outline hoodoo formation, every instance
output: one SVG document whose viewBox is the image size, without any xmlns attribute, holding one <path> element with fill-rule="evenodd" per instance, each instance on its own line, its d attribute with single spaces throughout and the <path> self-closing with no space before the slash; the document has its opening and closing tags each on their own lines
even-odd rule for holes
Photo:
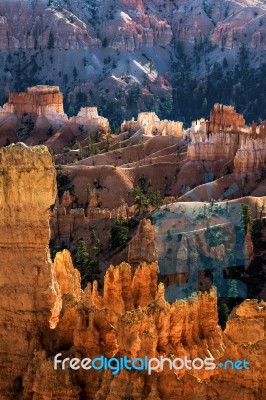
<svg viewBox="0 0 266 400">
<path fill-rule="evenodd" d="M 1 256 L 1 394 L 1 399 L 22 398 L 45 399 L 52 394 L 53 399 L 101 398 L 122 400 L 131 396 L 135 399 L 176 399 L 177 394 L 184 399 L 199 398 L 222 398 L 239 399 L 239 394 L 246 399 L 261 399 L 265 383 L 265 376 L 262 354 L 265 345 L 264 328 L 266 313 L 265 303 L 254 300 L 247 300 L 234 310 L 223 333 L 218 323 L 217 300 L 214 289 L 171 304 L 165 301 L 163 284 L 157 284 L 157 263 L 141 264 L 133 273 L 130 265 L 124 263 L 117 267 L 110 266 L 105 274 L 103 292 L 99 295 L 96 283 L 81 291 L 79 273 L 74 268 L 69 254 L 66 250 L 56 255 L 54 265 L 50 261 L 49 246 L 48 209 L 55 199 L 55 171 L 49 151 L 43 146 L 30 148 L 19 143 L 1 149 L 1 227 L 2 231 Z M 92 357 L 100 356 L 157 357 L 195 357 L 212 356 L 217 363 L 232 358 L 250 360 L 250 371 L 226 370 L 175 372 L 168 370 L 149 376 L 137 371 L 124 371 L 114 376 L 108 371 L 74 371 L 69 369 L 57 371 L 53 369 L 53 356 L 60 352 L 65 356 Z M 130 254 L 136 260 L 132 255 L 138 246 L 137 239 L 132 242 Z M 142 226 L 137 233 L 148 237 L 147 227 Z"/>
<path fill-rule="evenodd" d="M 58 86 L 45 86 L 41 85 L 39 86 L 27 88 L 27 92 L 23 93 L 10 93 L 9 96 L 8 101 L 0 110 L 0 117 L 4 118 L 3 117 L 9 114 L 15 114 L 20 120 L 24 114 L 32 114 L 38 116 L 45 116 L 48 110 L 52 111 L 56 114 L 64 115 L 63 104 L 63 96 Z"/>
<path fill-rule="evenodd" d="M 190 128 L 186 130 L 183 129 L 183 123 L 169 120 L 160 120 L 155 112 L 143 112 L 138 114 L 137 120 L 125 121 L 121 124 L 120 130 L 121 134 L 132 136 L 136 134 L 143 134 L 146 140 L 150 137 L 165 136 L 181 138 L 189 140 L 182 145 L 187 147 L 187 160 L 194 161 L 201 160 L 215 162 L 219 160 L 228 161 L 235 159 L 234 163 L 236 172 L 258 171 L 264 169 L 266 156 L 264 151 L 266 136 L 266 123 L 246 125 L 244 117 L 236 112 L 235 107 L 216 104 L 210 114 L 210 120 L 201 119 L 193 122 Z M 63 104 L 63 96 L 58 87 L 48 86 L 35 86 L 27 89 L 27 93 L 10 93 L 8 102 L 0 110 L 0 121 L 2 128 L 2 133 L 0 139 L 3 145 L 9 142 L 23 140 L 29 144 L 43 143 L 52 148 L 56 153 L 60 153 L 63 149 L 80 140 L 85 142 L 86 134 L 90 133 L 91 137 L 100 141 L 99 133 L 102 139 L 109 135 L 110 129 L 109 121 L 105 118 L 100 116 L 96 107 L 82 107 L 77 115 L 68 119 L 64 113 Z M 131 149 L 127 151 L 131 154 L 124 161 L 131 165 L 133 153 Z M 112 161 L 116 164 L 122 162 L 116 159 Z M 140 153 L 137 159 L 143 158 Z M 106 158 L 104 163 L 108 164 Z"/>
<path fill-rule="evenodd" d="M 171 121 L 167 120 L 161 121 L 158 117 L 155 112 L 143 112 L 138 114 L 138 118 L 135 122 L 134 118 L 130 121 L 124 121 L 121 126 L 121 131 L 136 131 L 142 129 L 145 135 L 151 136 L 154 135 L 182 135 L 183 123 L 181 122 Z"/>
<path fill-rule="evenodd" d="M 260 0 L 76 0 L 0 0 L 0 400 L 266 400 L 265 348 L 266 305 L 266 2 Z"/>
<path fill-rule="evenodd" d="M 23 375 L 32 358 L 34 352 L 42 347 L 43 336 L 49 329 L 49 322 L 55 325 L 60 309 L 56 304 L 57 286 L 53 280 L 53 274 L 48 245 L 49 240 L 48 209 L 54 202 L 56 194 L 55 180 L 56 176 L 51 157 L 47 149 L 43 146 L 31 148 L 21 143 L 0 150 L 1 189 L 0 190 L 1 225 L 0 293 L 0 328 L 1 332 L 0 351 L 0 366 L 1 370 L 0 387 L 0 399 L 11 399 L 15 388 L 20 391 L 22 383 Z"/>
<path fill-rule="evenodd" d="M 222 160 L 227 161 L 234 159 L 234 163 L 236 172 L 245 172 L 261 170 L 265 167 L 266 157 L 264 149 L 265 145 L 265 122 L 258 126 L 254 124 L 251 126 L 246 126 L 244 117 L 236 112 L 233 107 L 216 104 L 211 113 L 209 121 L 202 119 L 193 123 L 191 128 L 187 130 L 187 134 L 191 141 L 188 147 L 188 151 L 187 156 L 189 160 L 193 161 L 197 160 L 214 161 Z"/>
<path fill-rule="evenodd" d="M 45 113 L 45 108 L 48 107 L 52 109 L 55 113 L 63 114 L 63 96 L 58 87 L 44 86 L 38 86 L 34 87 L 28 88 L 27 93 L 12 93 L 9 95 L 8 106 L 12 109 L 15 114 L 20 115 L 24 113 L 32 113 L 37 115 L 41 115 Z"/>
</svg>

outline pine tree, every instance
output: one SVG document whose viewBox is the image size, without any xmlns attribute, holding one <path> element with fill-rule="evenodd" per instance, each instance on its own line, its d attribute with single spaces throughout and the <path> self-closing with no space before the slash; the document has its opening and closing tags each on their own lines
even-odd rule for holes
<svg viewBox="0 0 266 400">
<path fill-rule="evenodd" d="M 95 261 L 91 258 L 86 248 L 86 244 L 84 240 L 80 239 L 77 244 L 77 252 L 75 258 L 75 265 L 79 271 L 81 276 L 82 286 L 83 288 L 86 287 L 87 283 L 93 281 L 95 277 L 93 276 L 98 273 L 98 268 Z"/>
<path fill-rule="evenodd" d="M 109 134 L 107 134 L 106 139 L 105 150 L 107 153 L 110 149 L 111 143 L 111 135 Z"/>
<path fill-rule="evenodd" d="M 77 69 L 75 65 L 73 69 L 73 74 L 74 80 L 76 80 L 78 75 Z"/>
<path fill-rule="evenodd" d="M 245 204 L 241 204 L 243 220 L 245 228 L 246 233 L 247 231 L 247 227 L 249 226 L 251 231 L 252 231 L 253 223 L 254 222 L 252 214 L 251 207 L 249 205 Z"/>
<path fill-rule="evenodd" d="M 220 323 L 223 329 L 225 328 L 227 320 L 230 313 L 230 310 L 228 306 L 224 301 L 222 304 L 220 304 L 218 308 L 219 318 Z"/>
<path fill-rule="evenodd" d="M 48 49 L 50 49 L 50 50 L 54 48 L 54 35 L 51 31 L 49 34 L 48 45 Z"/>
<path fill-rule="evenodd" d="M 127 221 L 125 221 L 121 219 L 116 219 L 111 229 L 110 240 L 111 238 L 111 245 L 112 249 L 118 248 L 119 247 L 123 247 L 127 242 L 129 238 L 129 230 Z"/>
<path fill-rule="evenodd" d="M 239 297 L 238 289 L 237 288 L 237 284 L 235 279 L 233 279 L 232 281 L 231 279 L 230 286 L 228 292 L 228 297 L 231 298 L 235 298 Z"/>
<path fill-rule="evenodd" d="M 148 199 L 149 204 L 155 209 L 159 208 L 163 203 L 162 198 L 160 192 L 161 191 L 153 191 L 153 192 L 149 194 Z"/>
<path fill-rule="evenodd" d="M 76 266 L 79 270 L 82 277 L 86 273 L 89 266 L 89 260 L 90 262 L 88 251 L 87 253 L 86 245 L 85 241 L 82 239 L 78 241 L 77 246 L 77 251 L 75 259 L 75 264 Z"/>
<path fill-rule="evenodd" d="M 155 65 L 154 60 L 152 59 L 150 59 L 149 63 L 149 67 L 150 73 L 151 73 Z"/>
<path fill-rule="evenodd" d="M 134 197 L 134 205 L 136 205 L 136 210 L 137 214 L 141 214 L 140 213 L 145 211 L 148 209 L 149 205 L 147 196 L 143 193 L 143 191 L 140 187 L 136 187 L 130 192 Z"/>
</svg>

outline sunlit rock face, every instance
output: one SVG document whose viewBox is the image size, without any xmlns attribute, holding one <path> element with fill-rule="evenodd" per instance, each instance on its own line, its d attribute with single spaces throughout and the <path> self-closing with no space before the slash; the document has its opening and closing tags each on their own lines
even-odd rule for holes
<svg viewBox="0 0 266 400">
<path fill-rule="evenodd" d="M 121 125 L 121 132 L 129 130 L 132 131 L 142 130 L 145 135 L 151 136 L 162 135 L 164 136 L 169 135 L 178 136 L 182 136 L 183 130 L 183 124 L 182 122 L 166 120 L 160 120 L 155 112 L 140 112 L 138 116 L 137 120 L 132 119 L 131 121 L 124 121 Z"/>
<path fill-rule="evenodd" d="M 156 373 L 150 377 L 140 372 L 132 372 L 124 370 L 113 376 L 109 371 L 71 371 L 70 369 L 54 371 L 53 357 L 44 352 L 36 352 L 24 376 L 24 395 L 26 396 L 33 391 L 36 398 L 45 398 L 49 392 L 53 391 L 55 399 L 63 395 L 68 399 L 78 399 L 80 394 L 96 400 L 100 395 L 107 399 L 114 397 L 120 400 L 133 394 L 133 398 L 143 400 L 147 398 L 143 390 L 156 395 L 149 398 L 158 400 L 175 399 L 177 392 L 188 400 L 196 396 L 205 400 L 215 393 L 218 400 L 230 397 L 236 400 L 239 391 L 245 399 L 258 399 L 265 390 L 263 364 L 261 354 L 265 345 L 264 333 L 266 303 L 247 300 L 234 310 L 223 334 L 218 324 L 216 292 L 212 290 L 169 305 L 165 300 L 163 283 L 157 286 L 157 264 L 142 264 L 133 274 L 129 264 L 123 263 L 117 267 L 110 266 L 105 277 L 103 294 L 100 295 L 95 281 L 92 290 L 90 284 L 81 295 L 72 285 L 69 294 L 63 298 L 63 307 L 59 323 L 50 338 L 50 353 L 55 354 L 62 351 L 62 357 L 118 357 L 125 355 L 131 359 L 137 357 L 185 357 L 192 358 L 209 356 L 214 358 L 216 363 L 232 359 L 245 359 L 251 363 L 250 370 L 239 371 L 238 377 L 233 369 L 205 371 L 171 371 L 166 367 L 164 371 Z M 67 272 L 64 279 L 60 278 L 65 288 L 66 278 L 71 276 L 71 269 L 62 269 Z M 64 258 L 69 266 L 67 252 L 56 261 L 58 267 Z"/>
<path fill-rule="evenodd" d="M 213 133 L 224 131 L 228 130 L 232 132 L 238 132 L 242 130 L 242 128 L 246 128 L 244 116 L 238 113 L 237 113 L 234 107 L 220 104 L 215 104 L 210 116 L 209 131 Z"/>
<path fill-rule="evenodd" d="M 98 112 L 97 107 L 82 107 L 76 117 L 72 117 L 70 120 L 71 123 L 74 123 L 79 125 L 92 126 L 97 126 L 101 127 L 104 131 L 108 132 L 110 129 L 109 123 L 108 119 L 105 118 L 98 115 Z"/>
<path fill-rule="evenodd" d="M 263 139 L 258 139 L 246 138 L 246 140 L 242 140 L 241 146 L 238 150 L 234 159 L 235 171 L 239 173 L 242 173 L 256 171 L 260 171 L 265 168 L 266 160 L 266 142 L 265 138 Z"/>
<path fill-rule="evenodd" d="M 64 113 L 63 96 L 59 86 L 37 85 L 38 86 L 28 87 L 25 92 L 15 93 L 13 92 L 9 93 L 8 100 L 0 109 L 0 122 L 1 126 L 0 141 L 0 145 L 2 146 L 12 142 L 22 141 L 29 145 L 33 145 L 43 143 L 56 151 L 62 150 L 63 145 L 69 145 L 75 140 L 77 140 L 77 136 L 82 134 L 85 128 L 103 135 L 110 133 L 109 121 L 105 118 L 98 115 L 97 107 L 82 107 L 75 117 L 70 118 Z"/>
<path fill-rule="evenodd" d="M 139 224 L 137 232 L 132 239 L 129 245 L 128 257 L 128 261 L 133 264 L 143 262 L 143 261 L 148 262 L 153 262 L 157 261 L 157 257 L 155 244 L 154 233 L 153 227 L 151 221 L 148 219 L 143 219 Z"/>
<path fill-rule="evenodd" d="M 42 336 L 45 330 L 49 329 L 49 319 L 55 325 L 60 307 L 57 303 L 57 287 L 53 279 L 48 244 L 49 240 L 48 209 L 54 202 L 56 193 L 55 178 L 55 172 L 50 154 L 46 148 L 42 146 L 30 148 L 21 143 L 0 149 L 0 223 L 1 231 L 0 250 L 1 254 L 0 261 L 0 328 L 1 332 L 0 355 L 1 376 L 0 383 L 0 398 L 12 398 L 12 393 L 15 387 L 15 380 L 19 382 L 35 350 L 41 348 Z"/>
<path fill-rule="evenodd" d="M 8 103 L 11 106 L 13 106 L 13 112 L 18 115 L 22 115 L 24 113 L 30 113 L 35 114 L 41 116 L 41 115 L 45 116 L 47 108 L 51 109 L 55 113 L 64 114 L 63 105 L 63 96 L 58 86 L 37 86 L 28 88 L 26 93 L 10 93 Z"/>
<path fill-rule="evenodd" d="M 211 112 L 209 121 L 204 119 L 193 122 L 191 127 L 185 133 L 190 139 L 187 152 L 187 159 L 190 161 L 196 161 L 201 160 L 214 162 L 218 160 L 233 161 L 236 173 L 240 173 L 260 171 L 265 167 L 266 158 L 265 147 L 266 142 L 265 127 L 265 121 L 258 125 L 247 126 L 243 115 L 237 113 L 234 107 L 220 104 L 215 104 Z"/>
<path fill-rule="evenodd" d="M 67 251 L 58 253 L 52 265 L 50 258 L 48 244 L 50 235 L 48 221 L 48 209 L 55 201 L 55 171 L 51 156 L 46 147 L 40 146 L 30 148 L 21 143 L 0 149 L 0 224 L 1 228 L 0 295 L 0 332 L 1 336 L 0 353 L 0 389 L 1 399 L 21 398 L 37 400 L 56 399 L 102 398 L 123 400 L 130 397 L 137 400 L 175 400 L 177 395 L 186 400 L 196 397 L 203 400 L 210 398 L 238 400 L 239 396 L 247 400 L 260 400 L 265 395 L 265 375 L 262 355 L 265 347 L 265 303 L 248 299 L 233 310 L 224 333 L 218 323 L 216 290 L 212 289 L 169 304 L 165 299 L 164 284 L 158 284 L 158 264 L 152 260 L 156 257 L 153 241 L 152 226 L 148 220 L 140 224 L 136 237 L 131 244 L 131 261 L 136 262 L 138 254 L 143 258 L 148 257 L 149 264 L 143 263 L 133 269 L 128 263 L 121 263 L 118 267 L 110 266 L 105 275 L 103 290 L 99 292 L 96 281 L 82 292 L 80 285 L 80 277 Z M 217 369 L 212 370 L 172 371 L 166 367 L 164 371 L 156 371 L 150 377 L 144 372 L 123 370 L 115 376 L 109 371 L 54 369 L 54 356 L 60 351 L 63 357 L 95 357 L 103 355 L 107 357 L 179 357 L 198 358 L 213 357 L 217 364 L 228 359 L 245 359 L 250 362 L 250 370 Z M 66 192 L 61 201 L 60 207 L 68 207 L 70 199 Z M 180 262 L 184 261 L 184 251 L 177 256 Z"/>
<path fill-rule="evenodd" d="M 0 49 L 35 49 L 39 46 L 46 48 L 49 42 L 49 31 L 53 32 L 54 38 L 54 45 L 56 48 L 71 49 L 87 46 L 98 47 L 100 42 L 87 26 L 77 17 L 71 18 L 71 13 L 62 7 L 61 12 L 52 7 L 52 3 L 45 0 L 36 1 L 26 0 L 2 0 L 0 6 L 0 14 L 4 16 L 0 20 Z M 17 21 L 16 15 L 19 15 L 19 24 Z"/>
</svg>

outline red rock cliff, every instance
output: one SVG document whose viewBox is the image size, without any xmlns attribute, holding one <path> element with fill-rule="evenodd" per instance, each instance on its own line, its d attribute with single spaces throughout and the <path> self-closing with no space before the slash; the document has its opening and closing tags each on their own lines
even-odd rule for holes
<svg viewBox="0 0 266 400">
<path fill-rule="evenodd" d="M 63 95 L 60 91 L 59 87 L 55 86 L 37 86 L 29 88 L 26 93 L 10 93 L 9 97 L 8 104 L 13 106 L 14 113 L 20 115 L 24 113 L 32 113 L 38 115 L 45 115 L 45 111 L 46 107 L 50 108 L 55 112 L 60 114 L 64 114 L 63 103 Z"/>
<path fill-rule="evenodd" d="M 220 104 L 215 104 L 210 116 L 209 131 L 210 132 L 214 133 L 227 130 L 239 132 L 241 128 L 245 128 L 245 120 L 243 115 L 239 114 L 235 111 L 234 107 Z"/>
<path fill-rule="evenodd" d="M 0 227 L 1 231 L 0 250 L 0 328 L 1 335 L 0 346 L 0 399 L 11 399 L 15 387 L 19 385 L 26 368 L 34 352 L 41 347 L 42 335 L 49 327 L 49 318 L 52 325 L 56 323 L 57 313 L 56 294 L 58 289 L 54 283 L 48 245 L 49 238 L 48 209 L 55 199 L 55 172 L 50 154 L 46 148 L 42 146 L 30 148 L 21 143 L 0 149 Z M 50 312 L 54 307 L 53 316 Z"/>
</svg>

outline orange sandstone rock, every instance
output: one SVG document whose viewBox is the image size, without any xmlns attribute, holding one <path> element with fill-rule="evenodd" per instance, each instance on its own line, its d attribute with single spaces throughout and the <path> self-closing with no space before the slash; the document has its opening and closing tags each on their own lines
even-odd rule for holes
<svg viewBox="0 0 266 400">
<path fill-rule="evenodd" d="M 48 208 L 54 203 L 56 194 L 55 171 L 50 153 L 44 146 L 30 148 L 21 143 L 0 149 L 0 227 L 1 231 L 0 248 L 0 329 L 1 333 L 0 348 L 0 399 L 11 399 L 16 388 L 15 381 L 21 381 L 22 376 L 36 349 L 41 349 L 41 333 L 49 329 L 49 319 L 54 326 L 57 320 L 60 309 L 58 302 L 58 289 L 51 266 L 48 244 L 49 240 Z"/>
<path fill-rule="evenodd" d="M 58 114 L 64 114 L 63 105 L 63 95 L 57 86 L 35 86 L 27 89 L 27 93 L 10 93 L 8 103 L 13 106 L 14 113 L 19 114 L 28 113 L 32 113 L 38 115 L 45 115 L 46 109 L 48 107 Z"/>
<path fill-rule="evenodd" d="M 209 131 L 215 133 L 223 130 L 229 128 L 233 131 L 237 131 L 241 128 L 245 128 L 245 121 L 244 117 L 236 112 L 233 106 L 228 106 L 220 104 L 215 104 L 210 116 Z"/>
<path fill-rule="evenodd" d="M 251 138 L 246 138 L 242 140 L 240 148 L 238 150 L 234 159 L 235 172 L 240 173 L 250 172 L 255 171 L 259 171 L 265 168 L 266 160 L 266 138 L 259 138 L 255 139 Z"/>
<path fill-rule="evenodd" d="M 129 243 L 128 258 L 129 263 L 138 264 L 143 261 L 149 263 L 157 261 L 157 257 L 155 243 L 154 234 L 154 230 L 150 219 L 143 219 L 140 223 L 136 234 Z"/>
<path fill-rule="evenodd" d="M 212 289 L 208 292 L 194 294 L 187 299 L 170 304 L 165 301 L 163 284 L 157 285 L 157 263 L 141 264 L 133 274 L 130 265 L 124 263 L 117 267 L 111 266 L 106 273 L 103 294 L 99 294 L 96 281 L 81 292 L 79 274 L 74 270 L 68 251 L 58 254 L 52 267 L 47 246 L 49 238 L 48 216 L 47 209 L 55 200 L 55 173 L 50 155 L 45 147 L 28 148 L 21 143 L 0 150 L 1 184 L 0 188 L 1 224 L 1 250 L 0 323 L 1 333 L 0 352 L 1 380 L 0 389 L 1 399 L 20 398 L 37 400 L 108 399 L 160 400 L 193 399 L 232 399 L 259 400 L 265 397 L 265 376 L 264 367 L 266 303 L 247 300 L 234 310 L 223 333 L 218 323 L 216 291 Z M 213 357 L 217 363 L 229 359 L 245 359 L 250 362 L 251 370 L 234 371 L 230 369 L 171 371 L 166 365 L 163 371 L 154 371 L 151 376 L 139 371 L 123 371 L 114 376 L 110 371 L 56 370 L 53 365 L 53 356 L 60 352 L 65 357 L 124 356 L 132 357 L 180 357 L 197 358 Z M 144 222 L 142 228 L 146 227 L 148 233 L 149 223 Z"/>
<path fill-rule="evenodd" d="M 155 112 L 142 112 L 138 114 L 137 122 L 134 118 L 130 121 L 124 121 L 121 126 L 121 132 L 129 130 L 135 130 L 142 129 L 145 135 L 152 136 L 161 135 L 165 136 L 166 135 L 182 136 L 183 130 L 183 123 L 174 121 L 164 120 L 160 120 L 158 116 L 157 116 Z"/>
</svg>

